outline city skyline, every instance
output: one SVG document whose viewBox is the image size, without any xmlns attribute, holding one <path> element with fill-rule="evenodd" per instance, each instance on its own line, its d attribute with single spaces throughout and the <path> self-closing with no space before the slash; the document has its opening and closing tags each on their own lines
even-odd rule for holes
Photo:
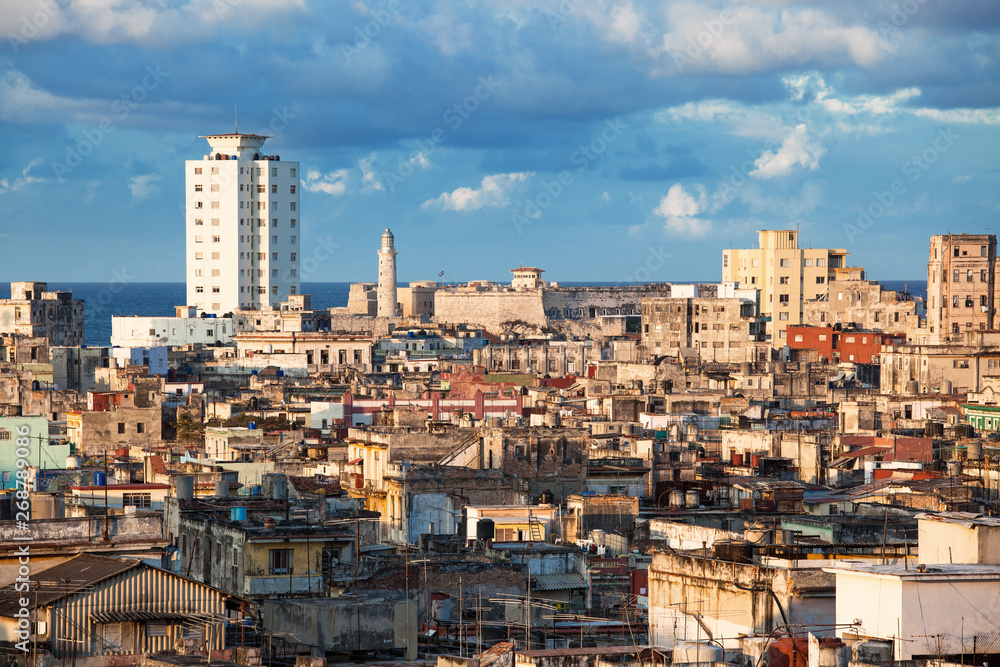
<svg viewBox="0 0 1000 667">
<path fill-rule="evenodd" d="M 7 281 L 28 275 L 58 281 L 103 282 L 124 271 L 138 282 L 182 282 L 185 276 L 184 161 L 205 153 L 203 135 L 237 131 L 269 135 L 268 150 L 301 163 L 301 258 L 314 267 L 301 282 L 376 281 L 378 235 L 389 226 L 397 237 L 399 277 L 405 281 L 434 279 L 442 269 L 447 281 L 504 280 L 516 264 L 541 266 L 553 280 L 617 282 L 719 281 L 723 249 L 752 247 L 759 229 L 800 229 L 804 245 L 847 249 L 851 265 L 865 266 L 872 280 L 915 279 L 925 276 L 928 238 L 935 234 L 988 232 L 1000 209 L 993 153 L 1000 116 L 995 40 L 1000 10 L 986 3 L 839 3 L 835 9 L 803 3 L 754 6 L 744 3 L 504 3 L 485 8 L 390 2 L 329 7 L 300 0 L 282 3 L 231 0 L 207 6 L 129 3 L 6 3 L 0 21 L 7 49 L 0 81 L 0 120 L 10 141 L 0 171 L 7 223 L 0 232 Z"/>
</svg>

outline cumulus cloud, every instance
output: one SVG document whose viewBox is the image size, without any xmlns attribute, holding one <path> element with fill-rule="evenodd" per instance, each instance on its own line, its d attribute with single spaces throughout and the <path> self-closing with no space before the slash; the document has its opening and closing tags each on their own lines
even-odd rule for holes
<svg viewBox="0 0 1000 667">
<path fill-rule="evenodd" d="M 155 181 L 159 180 L 160 176 L 153 174 L 144 174 L 131 177 L 129 182 L 129 186 L 133 199 L 138 200 L 144 200 L 160 189 L 155 185 Z"/>
<path fill-rule="evenodd" d="M 343 195 L 346 191 L 346 179 L 348 175 L 348 169 L 343 169 L 337 170 L 326 173 L 313 169 L 307 172 L 303 184 L 303 188 L 311 192 L 322 192 L 330 195 L 337 196 Z"/>
<path fill-rule="evenodd" d="M 461 187 L 450 193 L 445 192 L 438 197 L 424 202 L 421 208 L 428 208 L 438 206 L 443 210 L 470 212 L 478 210 L 484 207 L 500 207 L 509 203 L 509 193 L 520 183 L 527 181 L 534 174 L 530 172 L 516 172 L 503 174 L 489 175 L 483 178 L 479 188 Z"/>
<path fill-rule="evenodd" d="M 766 179 L 790 174 L 798 165 L 812 171 L 818 169 L 820 158 L 826 153 L 826 149 L 815 138 L 811 136 L 805 124 L 797 125 L 790 135 L 786 137 L 777 151 L 765 151 L 754 163 L 756 168 L 748 174 L 753 178 Z"/>
<path fill-rule="evenodd" d="M 711 227 L 713 221 L 697 217 L 706 210 L 707 202 L 707 194 L 703 185 L 696 185 L 693 193 L 688 193 L 680 183 L 671 186 L 666 195 L 662 197 L 658 205 L 653 211 L 654 215 L 664 220 L 665 228 L 668 233 L 679 235 L 696 237 L 705 235 Z"/>
</svg>

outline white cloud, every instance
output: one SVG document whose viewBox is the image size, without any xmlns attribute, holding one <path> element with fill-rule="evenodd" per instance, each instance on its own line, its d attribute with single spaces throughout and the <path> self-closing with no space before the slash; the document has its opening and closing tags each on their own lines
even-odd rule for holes
<svg viewBox="0 0 1000 667">
<path fill-rule="evenodd" d="M 30 171 L 34 168 L 43 164 L 44 160 L 41 158 L 34 158 L 21 170 L 21 176 L 16 178 L 12 181 L 5 178 L 0 180 L 0 194 L 4 194 L 17 191 L 30 184 L 44 182 L 44 178 L 34 176 L 30 175 Z"/>
<path fill-rule="evenodd" d="M 972 175 L 963 175 L 954 177 L 953 182 L 958 183 L 966 183 L 972 179 Z"/>
<path fill-rule="evenodd" d="M 378 157 L 376 152 L 372 152 L 369 156 L 358 161 L 358 166 L 362 173 L 362 192 L 369 193 L 376 191 L 383 191 L 385 187 L 376 169 L 376 165 Z"/>
<path fill-rule="evenodd" d="M 429 168 L 432 164 L 424 152 L 421 151 L 416 153 L 403 163 L 404 165 L 415 168 L 418 168 L 422 170 Z"/>
<path fill-rule="evenodd" d="M 509 192 L 519 184 L 526 181 L 534 174 L 528 171 L 503 174 L 489 175 L 483 178 L 479 188 L 461 187 L 450 193 L 444 192 L 437 198 L 425 201 L 422 205 L 423 209 L 438 205 L 444 210 L 448 210 L 468 212 L 475 211 L 487 206 L 498 207 L 506 205 L 509 201 Z"/>
<path fill-rule="evenodd" d="M 219 0 L 212 2 L 177 3 L 160 0 L 97 0 L 34 2 L 19 0 L 0 0 L 0 34 L 6 35 L 11 44 L 20 47 L 34 39 L 50 39 L 67 34 L 76 35 L 87 41 L 97 43 L 154 43 L 159 44 L 196 41 L 212 34 L 216 26 L 225 24 L 228 29 L 236 25 L 246 29 L 263 29 L 306 10 L 305 0 Z"/>
<path fill-rule="evenodd" d="M 756 169 L 750 172 L 749 176 L 760 179 L 767 179 L 788 174 L 797 166 L 801 166 L 811 171 L 818 169 L 820 158 L 826 153 L 826 149 L 810 135 L 805 124 L 800 124 L 786 137 L 777 151 L 766 151 L 754 162 Z"/>
<path fill-rule="evenodd" d="M 948 109 L 920 108 L 912 110 L 915 115 L 928 118 L 940 123 L 995 125 L 1000 124 L 1000 108 L 960 108 Z"/>
<path fill-rule="evenodd" d="M 708 232 L 713 222 L 696 216 L 706 211 L 707 195 L 704 186 L 700 185 L 695 186 L 695 193 L 688 193 L 681 184 L 677 183 L 669 189 L 667 195 L 662 197 L 657 207 L 653 210 L 653 214 L 663 219 L 666 231 L 670 233 L 687 236 L 703 236 Z"/>
<path fill-rule="evenodd" d="M 161 177 L 152 173 L 130 177 L 129 186 L 132 196 L 136 200 L 142 200 L 147 198 L 160 189 L 153 183 Z"/>
<path fill-rule="evenodd" d="M 814 8 L 798 8 L 779 3 L 772 7 L 748 3 L 720 11 L 717 6 L 699 2 L 675 2 L 665 10 L 665 23 L 668 27 L 659 40 L 660 52 L 666 55 L 670 66 L 664 65 L 662 74 L 700 72 L 748 73 L 815 62 L 831 65 L 840 65 L 850 62 L 864 66 L 873 65 L 892 51 L 892 46 L 870 26 L 845 24 L 835 14 Z"/>
<path fill-rule="evenodd" d="M 330 195 L 337 196 L 343 195 L 346 191 L 346 179 L 349 173 L 347 169 L 341 169 L 326 173 L 322 173 L 318 170 L 312 169 L 307 172 L 305 180 L 303 182 L 303 188 L 311 192 L 323 192 Z"/>
</svg>

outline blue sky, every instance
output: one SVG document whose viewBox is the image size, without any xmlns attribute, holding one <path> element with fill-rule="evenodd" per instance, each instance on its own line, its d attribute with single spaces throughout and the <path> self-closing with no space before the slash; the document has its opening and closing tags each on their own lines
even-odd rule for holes
<svg viewBox="0 0 1000 667">
<path fill-rule="evenodd" d="M 232 130 L 234 102 L 239 104 L 239 130 L 269 134 L 268 152 L 301 162 L 305 281 L 374 281 L 380 232 L 388 225 L 396 236 L 400 279 L 503 279 L 519 264 L 542 266 L 549 281 L 718 280 L 723 247 L 751 247 L 760 228 L 799 228 L 803 245 L 847 248 L 873 279 L 922 279 L 930 234 L 1000 231 L 1000 75 L 998 41 L 1000 5 L 993 0 L 683 1 L 546 0 L 321 2 L 317 0 L 0 0 L 0 125 L 6 144 L 0 155 L 0 279 L 183 281 L 183 161 L 205 154 L 203 135 Z"/>
</svg>

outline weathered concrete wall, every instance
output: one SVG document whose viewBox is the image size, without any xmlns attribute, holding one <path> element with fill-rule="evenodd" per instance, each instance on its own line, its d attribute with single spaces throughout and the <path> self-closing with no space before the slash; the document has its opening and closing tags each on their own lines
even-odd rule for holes
<svg viewBox="0 0 1000 667">
<path fill-rule="evenodd" d="M 312 646 L 314 655 L 322 656 L 325 652 L 369 651 L 410 648 L 407 659 L 415 659 L 417 642 L 416 634 L 418 629 L 416 603 L 406 601 L 398 602 L 379 599 L 344 600 L 326 598 L 297 600 L 266 600 L 262 605 L 262 619 L 266 631 L 295 636 L 300 644 Z"/>
<path fill-rule="evenodd" d="M 743 534 L 714 528 L 671 521 L 663 519 L 651 519 L 649 522 L 650 540 L 664 540 L 669 547 L 680 550 L 699 549 L 705 545 L 710 549 L 716 540 L 743 539 Z"/>
<path fill-rule="evenodd" d="M 737 649 L 739 634 L 766 634 L 779 625 L 801 623 L 826 625 L 834 623 L 835 576 L 817 568 L 789 569 L 751 565 L 665 552 L 655 553 L 649 572 L 650 644 L 670 647 L 678 641 L 708 634 L 720 640 L 726 649 Z"/>
<path fill-rule="evenodd" d="M 26 523 L 28 534 L 15 522 L 0 522 L 0 543 L 13 545 L 27 534 L 34 548 L 41 543 L 57 543 L 65 547 L 81 544 L 87 544 L 103 538 L 106 524 L 104 517 L 80 517 L 57 519 L 34 519 Z M 136 515 L 110 515 L 107 520 L 108 533 L 113 541 L 132 541 L 159 540 L 163 534 L 163 514 L 150 512 Z"/>
</svg>

